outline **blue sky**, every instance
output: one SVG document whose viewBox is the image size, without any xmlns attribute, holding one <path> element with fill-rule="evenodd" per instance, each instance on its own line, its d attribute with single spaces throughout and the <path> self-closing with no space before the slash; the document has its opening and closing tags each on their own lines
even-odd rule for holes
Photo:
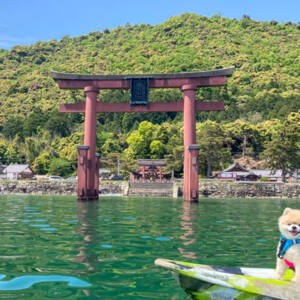
<svg viewBox="0 0 300 300">
<path fill-rule="evenodd" d="M 86 34 L 92 31 L 101 31 L 105 28 L 111 29 L 128 22 L 133 25 L 144 23 L 155 25 L 163 22 L 172 16 L 180 15 L 186 12 L 192 12 L 209 17 L 218 13 L 225 17 L 240 19 L 244 13 L 253 19 L 261 21 L 268 21 L 275 20 L 281 23 L 288 21 L 295 23 L 300 22 L 300 0 L 185 0 L 62 0 L 0 0 L 0 48 L 9 49 L 16 45 L 29 45 L 37 41 L 48 41 L 52 39 L 60 39 L 66 34 L 71 37 Z"/>
</svg>

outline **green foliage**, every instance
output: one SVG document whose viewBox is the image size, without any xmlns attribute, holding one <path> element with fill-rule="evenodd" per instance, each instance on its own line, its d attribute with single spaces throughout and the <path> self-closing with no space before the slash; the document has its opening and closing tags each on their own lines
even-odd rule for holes
<svg viewBox="0 0 300 300">
<path fill-rule="evenodd" d="M 266 182 L 270 180 L 266 177 L 262 177 L 261 176 L 260 181 Z"/>
<path fill-rule="evenodd" d="M 46 116 L 43 113 L 40 108 L 36 108 L 25 120 L 24 122 L 24 126 L 23 133 L 24 131 L 24 136 L 29 137 L 38 133 L 40 133 L 37 131 L 42 130 L 42 129 L 45 124 L 47 120 Z"/>
<path fill-rule="evenodd" d="M 231 154 L 242 153 L 243 158 L 245 155 L 252 156 L 257 156 L 260 151 L 262 147 L 260 134 L 258 129 L 256 126 L 244 121 L 236 120 L 235 122 L 229 123 L 225 125 L 225 129 L 232 140 L 231 144 L 233 149 Z"/>
<path fill-rule="evenodd" d="M 41 125 L 53 135 L 57 135 L 63 137 L 65 137 L 69 135 L 71 130 L 70 129 L 71 125 L 69 120 L 69 116 L 62 114 L 57 111 L 53 111 L 50 115 L 47 121 Z"/>
<path fill-rule="evenodd" d="M 48 152 L 44 152 L 35 158 L 33 165 L 33 172 L 34 170 L 35 174 L 39 174 L 43 175 L 48 174 L 50 166 L 51 158 L 51 154 Z"/>
<path fill-rule="evenodd" d="M 7 148 L 9 143 L 4 139 L 0 139 L 0 161 L 3 162 L 7 162 L 5 161 L 6 159 L 5 155 L 7 152 Z"/>
<path fill-rule="evenodd" d="M 226 133 L 225 129 L 219 124 L 215 122 L 209 121 L 205 121 L 207 122 L 197 124 L 197 144 L 200 145 L 200 149 L 199 154 L 200 160 L 199 162 L 201 166 L 205 166 L 206 176 L 212 176 L 212 170 L 219 170 L 223 168 L 224 164 L 231 161 L 230 145 L 231 139 Z"/>
<path fill-rule="evenodd" d="M 58 143 L 55 144 L 56 152 L 55 154 L 59 156 L 60 158 L 69 162 L 70 162 L 72 169 L 76 170 L 75 169 L 77 165 L 77 159 L 78 155 L 77 146 L 83 144 L 83 133 L 81 132 L 76 132 L 78 133 L 74 133 L 68 137 L 64 138 L 61 138 Z"/>
<path fill-rule="evenodd" d="M 166 152 L 166 150 L 162 142 L 158 140 L 155 140 L 151 142 L 149 148 L 150 148 L 151 158 L 153 159 L 162 158 Z"/>
<path fill-rule="evenodd" d="M 237 69 L 225 88 L 205 88 L 198 91 L 198 97 L 203 100 L 225 100 L 227 110 L 223 113 L 201 114 L 201 120 L 211 119 L 221 121 L 233 121 L 238 118 L 250 119 L 257 112 L 265 119 L 277 117 L 284 118 L 290 113 L 299 109 L 300 91 L 299 47 L 295 47 L 299 42 L 299 29 L 297 24 L 280 24 L 275 21 L 267 22 L 258 22 L 246 16 L 240 20 L 230 19 L 216 15 L 210 18 L 192 14 L 184 14 L 169 19 L 165 22 L 156 26 L 144 25 L 130 25 L 100 32 L 94 31 L 87 35 L 71 38 L 65 35 L 60 41 L 38 42 L 30 46 L 16 46 L 9 51 L 0 52 L 1 65 L 0 72 L 0 127 L 7 123 L 9 114 L 15 114 L 29 118 L 25 127 L 25 137 L 35 132 L 36 126 L 41 126 L 54 134 L 65 136 L 70 133 L 70 129 L 82 122 L 82 118 L 77 119 L 69 118 L 65 127 L 58 116 L 54 116 L 52 112 L 58 110 L 58 104 L 66 102 L 73 103 L 84 98 L 81 91 L 60 91 L 56 83 L 47 75 L 50 70 L 88 74 L 104 74 L 177 72 L 212 69 L 234 65 Z M 155 124 L 158 117 L 161 123 L 177 117 L 175 113 L 145 115 L 123 113 L 116 118 L 111 114 L 102 114 L 102 123 L 126 133 L 134 126 L 135 121 L 147 120 Z M 150 91 L 150 101 L 174 101 L 182 97 L 179 90 Z M 102 98 L 107 102 L 129 101 L 129 91 L 105 91 Z M 34 114 L 39 109 L 39 118 Z M 53 126 L 57 122 L 58 127 Z"/>
<path fill-rule="evenodd" d="M 155 131 L 157 126 L 147 121 L 144 121 L 140 123 L 138 130 L 132 132 L 127 139 L 128 146 L 130 146 L 126 149 L 126 153 L 130 158 L 134 159 L 141 158 L 150 158 L 150 145 L 154 139 L 155 135 L 154 133 Z"/>
<path fill-rule="evenodd" d="M 47 131 L 43 131 L 34 136 L 28 137 L 26 137 L 24 143 L 22 144 L 23 148 L 23 152 L 25 157 L 26 163 L 31 165 L 34 161 L 37 156 L 46 151 L 51 152 L 51 136 L 49 132 Z"/>
<path fill-rule="evenodd" d="M 109 168 L 112 174 L 118 174 L 118 162 L 119 164 L 122 158 L 122 155 L 120 153 L 110 152 L 110 154 L 109 152 L 105 158 L 105 167 Z"/>
<path fill-rule="evenodd" d="M 6 149 L 5 156 L 5 162 L 8 164 L 18 163 L 19 162 L 22 155 L 22 152 L 19 150 L 20 146 L 20 140 L 18 134 L 11 143 L 9 143 Z"/>
<path fill-rule="evenodd" d="M 122 152 L 122 143 L 120 139 L 122 137 L 111 133 L 107 139 L 106 139 L 101 148 L 101 154 L 105 157 L 106 157 L 111 153 L 118 153 Z"/>
<path fill-rule="evenodd" d="M 23 133 L 24 119 L 22 116 L 15 114 L 13 114 L 8 116 L 8 120 L 7 121 L 4 125 L 2 131 L 3 135 L 8 139 L 12 139 L 17 135 L 21 137 L 23 137 Z"/>
<path fill-rule="evenodd" d="M 230 19 L 217 15 L 209 18 L 193 14 L 184 14 L 169 19 L 164 23 L 154 26 L 144 24 L 120 26 L 111 30 L 106 29 L 102 32 L 94 31 L 87 35 L 71 38 L 66 35 L 60 41 L 38 42 L 30 46 L 16 46 L 9 51 L 0 50 L 0 160 L 4 163 L 28 163 L 41 173 L 54 172 L 59 175 L 73 173 L 77 160 L 76 146 L 83 143 L 83 130 L 84 114 L 59 114 L 58 109 L 60 103 L 77 103 L 84 100 L 84 92 L 79 90 L 61 90 L 48 74 L 50 70 L 73 73 L 92 74 L 127 74 L 180 72 L 221 68 L 234 65 L 237 69 L 224 87 L 205 87 L 197 89 L 197 98 L 201 101 L 224 100 L 225 112 L 197 112 L 197 138 L 202 147 L 200 153 L 200 164 L 203 174 L 221 168 L 229 163 L 232 155 L 247 155 L 258 156 L 263 153 L 270 167 L 274 168 L 280 154 L 279 143 L 287 158 L 282 158 L 285 168 L 297 168 L 299 142 L 294 141 L 298 136 L 292 132 L 292 126 L 299 126 L 296 121 L 300 105 L 300 48 L 295 46 L 300 43 L 299 26 L 291 23 L 281 24 L 276 21 L 258 22 L 246 15 L 240 20 Z M 167 170 L 174 170 L 177 175 L 182 174 L 183 154 L 182 113 L 167 112 L 163 113 L 98 113 L 97 150 L 101 156 L 108 159 L 111 169 L 115 168 L 116 159 L 122 160 L 122 170 L 127 176 L 137 158 L 166 158 L 168 162 Z M 183 97 L 179 89 L 151 89 L 149 95 L 150 102 L 171 102 Z M 130 90 L 101 90 L 99 98 L 106 102 L 129 102 Z M 55 170 L 54 162 L 58 163 L 59 169 Z"/>
<path fill-rule="evenodd" d="M 283 123 L 279 126 L 277 130 L 273 132 L 271 140 L 265 143 L 265 149 L 261 156 L 266 159 L 267 166 L 274 170 L 278 169 L 282 170 L 282 180 L 285 181 L 286 176 L 291 172 L 295 170 L 300 168 L 300 110 L 296 113 L 291 113 Z"/>
<path fill-rule="evenodd" d="M 59 158 L 56 158 L 52 159 L 49 167 L 48 174 L 52 175 L 63 176 L 61 177 L 66 177 L 70 175 L 74 172 L 74 170 L 72 166 L 72 162 L 69 161 L 64 159 Z"/>
</svg>

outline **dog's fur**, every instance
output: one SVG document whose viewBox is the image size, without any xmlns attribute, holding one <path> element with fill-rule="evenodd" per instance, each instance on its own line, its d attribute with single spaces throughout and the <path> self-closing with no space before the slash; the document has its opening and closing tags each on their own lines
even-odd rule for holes
<svg viewBox="0 0 300 300">
<path fill-rule="evenodd" d="M 288 239 L 296 240 L 294 239 L 300 239 L 300 210 L 296 209 L 286 208 L 284 211 L 282 216 L 278 220 L 280 232 Z M 294 278 L 291 280 L 294 282 L 300 283 L 300 244 L 294 244 L 288 249 L 284 255 L 284 258 L 293 263 L 295 267 L 295 271 Z M 277 257 L 277 261 L 275 273 L 273 279 L 281 279 L 288 267 L 284 260 Z M 279 242 L 277 254 L 279 250 L 280 244 Z"/>
</svg>

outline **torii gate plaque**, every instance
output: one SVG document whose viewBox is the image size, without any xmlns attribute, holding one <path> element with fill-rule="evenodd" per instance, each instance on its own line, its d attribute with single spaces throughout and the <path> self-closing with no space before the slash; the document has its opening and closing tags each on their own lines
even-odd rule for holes
<svg viewBox="0 0 300 300">
<path fill-rule="evenodd" d="M 224 102 L 204 102 L 195 100 L 195 94 L 198 87 L 211 86 L 223 86 L 226 82 L 226 78 L 232 75 L 234 71 L 234 67 L 224 69 L 220 69 L 209 71 L 190 72 L 163 74 L 131 75 L 86 75 L 61 73 L 52 71 L 51 75 L 54 80 L 58 82 L 59 87 L 63 89 L 84 89 L 86 101 L 74 104 L 60 104 L 60 112 L 67 113 L 84 112 L 85 116 L 84 146 L 78 146 L 78 182 L 77 186 L 78 196 L 78 200 L 87 200 L 98 199 L 99 173 L 99 163 L 96 154 L 96 116 L 98 112 L 183 112 L 184 116 L 184 201 L 198 202 L 198 157 L 199 147 L 196 143 L 196 122 L 195 117 L 196 111 L 219 111 L 224 110 Z M 183 98 L 175 102 L 168 102 L 156 103 L 141 98 L 140 91 L 136 90 L 134 91 L 137 95 L 133 97 L 136 101 L 132 99 L 132 103 L 106 103 L 96 100 L 100 89 L 130 89 L 135 85 L 140 86 L 143 92 L 147 94 L 148 88 L 180 88 L 183 93 Z"/>
</svg>

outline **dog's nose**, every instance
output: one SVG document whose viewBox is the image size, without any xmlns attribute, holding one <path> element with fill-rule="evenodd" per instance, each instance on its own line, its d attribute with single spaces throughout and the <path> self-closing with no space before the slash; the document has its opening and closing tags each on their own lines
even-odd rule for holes
<svg viewBox="0 0 300 300">
<path fill-rule="evenodd" d="M 295 230 L 297 229 L 297 226 L 292 226 L 292 229 Z"/>
</svg>

